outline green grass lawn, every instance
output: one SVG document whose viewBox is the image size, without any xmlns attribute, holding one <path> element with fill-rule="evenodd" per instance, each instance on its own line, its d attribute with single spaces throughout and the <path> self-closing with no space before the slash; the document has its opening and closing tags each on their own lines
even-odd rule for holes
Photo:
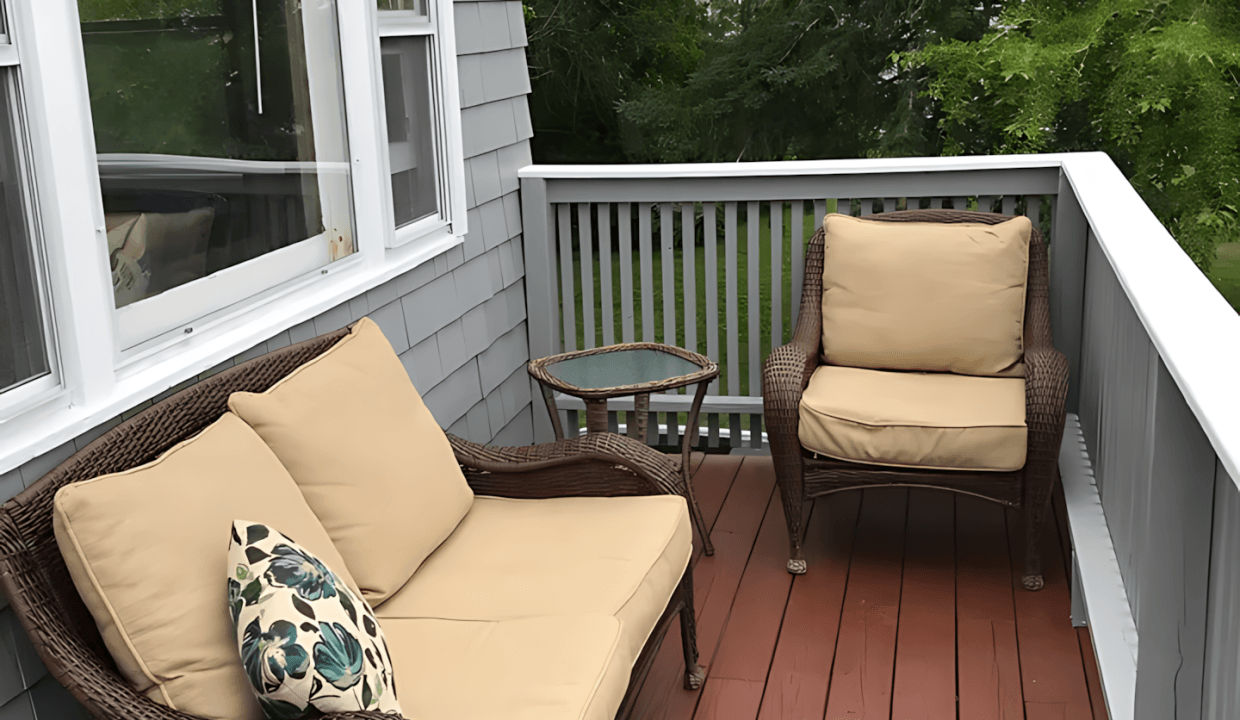
<svg viewBox="0 0 1240 720">
<path fill-rule="evenodd" d="M 749 286 L 750 264 L 747 221 L 742 214 L 737 223 L 735 295 L 737 304 L 738 350 L 735 357 L 728 356 L 726 249 L 722 231 L 716 241 L 718 315 L 710 318 L 706 315 L 706 248 L 700 244 L 693 248 L 696 333 L 696 346 L 690 349 L 707 355 L 707 320 L 718 323 L 720 378 L 719 393 L 725 395 L 759 395 L 759 387 L 750 387 Z M 764 309 L 760 317 L 759 364 L 773 348 L 785 343 L 791 334 L 791 208 L 783 209 L 783 237 L 780 275 L 781 309 L 781 327 L 773 339 L 771 309 L 772 287 L 770 225 L 768 211 L 764 205 L 759 228 L 759 257 L 756 269 L 759 274 L 759 307 Z M 676 331 L 676 338 L 664 337 L 663 258 L 656 230 L 651 248 L 653 321 L 651 340 L 686 348 L 684 294 L 684 248 L 676 247 L 672 252 L 675 294 L 672 300 Z M 619 252 L 611 252 L 609 258 L 592 257 L 594 345 L 603 345 L 603 311 L 611 311 L 614 325 L 614 342 L 622 342 L 623 310 L 621 299 L 621 265 Z M 634 342 L 644 340 L 640 255 L 635 235 L 632 262 Z M 583 292 L 580 249 L 575 247 L 573 256 L 575 284 L 577 347 L 584 347 L 584 319 L 580 314 Z M 601 299 L 600 267 L 609 267 L 612 275 L 612 302 Z M 802 249 L 816 228 L 818 221 L 810 211 L 803 219 Z M 738 375 L 736 387 L 732 387 L 729 378 L 734 365 Z"/>
<path fill-rule="evenodd" d="M 1221 245 L 1218 249 L 1217 259 L 1208 276 L 1212 283 L 1235 309 L 1240 313 L 1240 243 L 1229 243 Z"/>
</svg>

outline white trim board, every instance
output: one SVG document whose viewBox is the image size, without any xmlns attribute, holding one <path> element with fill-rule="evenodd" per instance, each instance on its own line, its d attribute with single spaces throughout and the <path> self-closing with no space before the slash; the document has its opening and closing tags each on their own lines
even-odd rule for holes
<svg viewBox="0 0 1240 720">
<path fill-rule="evenodd" d="M 1065 425 L 1059 458 L 1059 464 L 1069 524 L 1069 529 L 1077 567 L 1081 597 L 1073 599 L 1084 607 L 1110 720 L 1133 720 L 1135 712 L 1138 637 L 1109 529 L 1106 522 L 1091 463 L 1077 415 L 1069 412 Z"/>
</svg>

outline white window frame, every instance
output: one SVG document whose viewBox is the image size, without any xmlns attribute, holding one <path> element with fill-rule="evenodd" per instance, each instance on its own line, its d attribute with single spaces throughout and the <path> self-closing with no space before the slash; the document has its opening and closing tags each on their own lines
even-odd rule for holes
<svg viewBox="0 0 1240 720">
<path fill-rule="evenodd" d="M 464 157 L 460 118 L 460 99 L 455 34 L 451 21 L 453 15 L 452 4 L 428 0 L 426 15 L 410 10 L 377 10 L 376 45 L 376 67 L 380 69 L 379 87 L 382 108 L 381 41 L 385 38 L 418 36 L 427 37 L 429 42 L 430 85 L 432 122 L 436 135 L 434 142 L 439 213 L 396 228 L 390 188 L 391 164 L 385 141 L 383 163 L 390 187 L 384 196 L 385 214 L 394 230 L 388 247 L 399 247 L 446 227 L 454 228 L 454 234 L 463 236 L 467 213 L 464 179 Z M 382 139 L 387 139 L 386 113 L 378 113 Z"/>
<path fill-rule="evenodd" d="M 428 0 L 427 31 L 433 26 L 435 75 L 444 175 L 438 181 L 446 196 L 438 222 L 404 227 L 398 237 L 394 223 L 382 91 L 379 11 L 375 0 L 336 0 L 351 175 L 355 251 L 350 256 L 316 268 L 133 345 L 116 321 L 94 135 L 76 0 L 10 1 L 9 37 L 26 41 L 11 51 L 0 45 L 0 64 L 9 52 L 20 56 L 31 164 L 39 175 L 32 215 L 42 224 L 54 346 L 59 363 L 59 381 L 26 410 L 7 419 L 0 412 L 0 474 L 89 431 L 151 397 L 418 266 L 463 243 L 466 227 L 464 165 L 452 0 Z M 248 263 L 234 267 L 238 282 Z"/>
<path fill-rule="evenodd" d="M 5 0 L 0 0 L 0 21 L 5 32 L 0 33 L 0 74 L 0 83 L 8 83 L 9 107 L 0 107 L 0 112 L 12 113 L 10 120 L 16 133 L 17 147 L 13 159 L 21 181 L 19 189 L 22 198 L 35 280 L 35 292 L 40 305 L 44 345 L 48 366 L 47 373 L 0 392 L 0 429 L 4 422 L 20 417 L 22 413 L 56 396 L 63 387 L 56 340 L 55 312 L 51 299 L 47 260 L 37 201 L 38 180 L 35 175 L 34 145 L 30 137 L 30 123 L 25 113 L 24 82 L 15 33 L 11 32 Z"/>
</svg>

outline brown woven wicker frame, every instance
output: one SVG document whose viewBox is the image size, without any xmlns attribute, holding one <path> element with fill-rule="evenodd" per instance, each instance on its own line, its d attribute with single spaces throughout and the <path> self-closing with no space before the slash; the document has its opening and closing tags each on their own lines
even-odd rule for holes
<svg viewBox="0 0 1240 720">
<path fill-rule="evenodd" d="M 1064 424 L 1068 377 L 1067 359 L 1053 348 L 1049 309 L 1047 248 L 1035 226 L 1030 242 L 1030 258 L 1024 322 L 1024 354 L 1028 429 L 1027 460 L 1023 469 L 1013 472 L 941 471 L 884 467 L 823 458 L 805 450 L 798 441 L 799 402 L 812 374 L 822 361 L 822 275 L 824 259 L 824 231 L 820 227 L 808 245 L 800 310 L 792 342 L 771 352 L 763 367 L 763 400 L 769 440 L 788 527 L 791 550 L 788 568 L 793 574 L 807 571 L 802 549 L 804 501 L 841 490 L 879 486 L 932 487 L 970 494 L 1024 510 L 1026 548 L 1023 586 L 1030 591 L 1043 587 L 1039 542 L 1057 472 L 1057 461 Z M 873 220 L 896 222 L 999 223 L 1011 217 L 997 214 L 950 210 L 909 210 L 867 216 Z"/>
<path fill-rule="evenodd" d="M 49 671 L 96 719 L 191 720 L 192 716 L 158 704 L 137 692 L 120 676 L 91 616 L 76 591 L 61 556 L 51 528 L 54 492 L 67 484 L 121 471 L 149 462 L 174 445 L 200 432 L 224 413 L 228 396 L 235 391 L 263 392 L 300 365 L 321 354 L 347 334 L 347 328 L 290 346 L 231 368 L 167 398 L 98 438 L 0 508 L 0 586 Z M 468 482 L 477 494 L 540 499 L 568 495 L 589 496 L 680 494 L 678 471 L 671 459 L 633 440 L 616 435 L 599 435 L 522 448 L 491 448 L 448 436 Z M 699 688 L 705 676 L 697 661 L 691 569 L 686 571 L 637 662 L 618 718 L 625 718 L 671 622 L 679 615 L 686 663 L 685 687 Z M 330 720 L 392 720 L 393 716 L 370 712 L 326 714 Z"/>
</svg>

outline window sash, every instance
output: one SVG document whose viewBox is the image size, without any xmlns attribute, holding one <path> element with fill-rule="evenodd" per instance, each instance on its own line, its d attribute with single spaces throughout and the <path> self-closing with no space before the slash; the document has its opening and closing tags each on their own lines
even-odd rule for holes
<svg viewBox="0 0 1240 720">
<path fill-rule="evenodd" d="M 0 104 L 0 112 L 5 113 L 12 137 L 0 139 L 6 145 L 12 142 L 11 155 L 3 160 L 10 166 L 0 177 L 0 181 L 14 184 L 13 190 L 0 193 L 0 202 L 4 203 L 8 226 L 1 231 L 19 228 L 11 237 L 13 256 L 0 258 L 13 285 L 8 291 L 23 294 L 19 301 L 26 305 L 30 316 L 12 319 L 29 325 L 22 332 L 24 345 L 34 346 L 28 352 L 29 371 L 25 377 L 14 377 L 12 384 L 0 388 L 0 420 L 5 419 L 45 399 L 61 387 L 56 339 L 41 225 L 38 220 L 36 197 L 37 184 L 31 159 L 32 151 L 18 66 L 0 67 L 0 82 L 3 86 L 3 100 Z M 7 312 L 23 314 L 21 310 L 6 301 Z M 15 341 L 8 332 L 2 342 Z"/>
</svg>

